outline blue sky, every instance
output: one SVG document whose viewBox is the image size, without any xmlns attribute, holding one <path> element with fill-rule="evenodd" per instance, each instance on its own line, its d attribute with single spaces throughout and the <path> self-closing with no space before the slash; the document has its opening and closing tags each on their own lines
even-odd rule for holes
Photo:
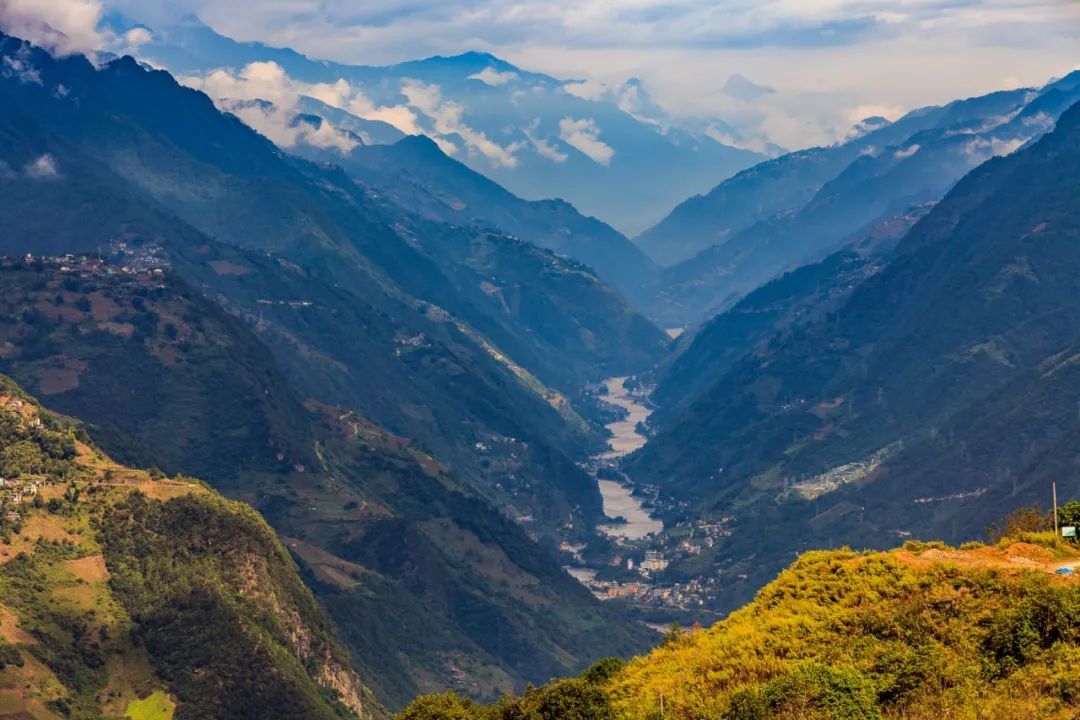
<svg viewBox="0 0 1080 720">
<path fill-rule="evenodd" d="M 76 50 L 102 42 L 93 22 L 106 8 L 118 8 L 152 26 L 184 13 L 195 13 L 225 35 L 293 47 L 315 57 L 362 64 L 377 64 L 474 49 L 492 52 L 525 68 L 583 80 L 582 92 L 599 92 L 603 85 L 639 76 L 652 96 L 672 115 L 715 116 L 761 127 L 762 133 L 790 147 L 828 141 L 857 119 L 870 114 L 893 116 L 913 107 L 1003 88 L 1037 84 L 1080 66 L 1080 1 L 1067 0 L 551 0 L 539 3 L 516 0 L 174 0 L 0 0 L 0 13 L 8 23 L 36 16 L 66 31 Z M 748 103 L 723 89 L 733 73 L 775 90 Z"/>
</svg>

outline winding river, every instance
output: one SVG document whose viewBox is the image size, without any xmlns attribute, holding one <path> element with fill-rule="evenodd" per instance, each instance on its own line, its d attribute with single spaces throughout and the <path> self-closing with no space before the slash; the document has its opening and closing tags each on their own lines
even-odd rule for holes
<svg viewBox="0 0 1080 720">
<path fill-rule="evenodd" d="M 663 529 L 663 523 L 651 517 L 642 505 L 641 499 L 633 496 L 629 488 L 613 480 L 598 479 L 598 486 L 602 496 L 604 514 L 609 517 L 624 517 L 627 523 L 600 525 L 599 529 L 609 536 L 639 539 Z M 651 410 L 635 401 L 624 386 L 627 377 L 615 377 L 604 380 L 608 393 L 603 399 L 628 411 L 627 418 L 606 425 L 613 435 L 609 442 L 611 449 L 597 456 L 600 461 L 612 461 L 627 455 L 642 447 L 647 441 L 646 437 L 637 432 L 637 425 L 649 417 Z"/>
</svg>

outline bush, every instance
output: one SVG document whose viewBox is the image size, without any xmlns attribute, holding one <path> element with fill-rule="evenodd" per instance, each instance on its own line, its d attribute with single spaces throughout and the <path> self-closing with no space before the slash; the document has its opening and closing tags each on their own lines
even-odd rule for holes
<svg viewBox="0 0 1080 720">
<path fill-rule="evenodd" d="M 20 652 L 16 646 L 10 643 L 0 641 L 0 671 L 9 665 L 14 665 L 18 667 L 23 667 L 24 661 Z"/>
<path fill-rule="evenodd" d="M 599 660 L 591 666 L 582 674 L 581 678 L 583 681 L 597 685 L 603 685 L 626 667 L 626 662 L 620 658 L 614 657 L 610 657 Z"/>
<path fill-rule="evenodd" d="M 854 670 L 842 670 L 819 664 L 812 664 L 771 681 L 761 692 L 768 711 L 767 717 L 776 719 L 787 718 L 802 720 L 875 720 L 879 717 L 873 685 L 865 676 Z"/>
<path fill-rule="evenodd" d="M 909 540 L 902 545 L 903 549 L 912 553 L 921 553 L 931 549 L 942 550 L 946 550 L 951 549 L 944 542 L 938 541 L 930 541 L 926 542 L 914 540 Z"/>
<path fill-rule="evenodd" d="M 1080 526 L 1080 501 L 1072 501 L 1058 508 L 1059 525 L 1064 526 Z"/>
<path fill-rule="evenodd" d="M 476 720 L 482 716 L 481 709 L 469 699 L 460 697 L 448 691 L 440 694 L 432 694 L 419 696 L 396 716 L 396 720 Z"/>
<path fill-rule="evenodd" d="M 1030 506 L 1014 510 L 1004 517 L 987 528 L 986 533 L 988 541 L 992 544 L 997 544 L 1006 538 L 1015 537 L 1026 532 L 1039 532 L 1053 529 L 1053 522 L 1051 516 L 1036 506 Z"/>
</svg>

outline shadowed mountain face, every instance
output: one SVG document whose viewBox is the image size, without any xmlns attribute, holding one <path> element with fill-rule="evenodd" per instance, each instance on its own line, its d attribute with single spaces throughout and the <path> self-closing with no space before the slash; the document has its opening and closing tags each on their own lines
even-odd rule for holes
<svg viewBox="0 0 1080 720">
<path fill-rule="evenodd" d="M 654 298 L 646 303 L 651 316 L 664 324 L 680 325 L 697 322 L 729 306 L 742 295 L 784 271 L 821 258 L 884 221 L 923 204 L 937 201 L 960 177 L 990 157 L 1010 153 L 1053 127 L 1054 120 L 1080 96 L 1080 76 L 1073 75 L 1041 89 L 1002 92 L 917 111 L 838 146 L 797 152 L 760 165 L 729 179 L 704 196 L 692 198 L 675 209 L 670 216 L 636 240 L 659 263 L 673 266 L 650 287 Z"/>
<path fill-rule="evenodd" d="M 315 398 L 348 404 L 397 432 L 417 439 L 480 484 L 493 477 L 473 447 L 499 436 L 520 442 L 518 476 L 535 489 L 526 493 L 496 490 L 501 502 L 517 502 L 521 513 L 541 509 L 547 529 L 565 523 L 566 512 L 579 516 L 578 528 L 587 527 L 600 505 L 595 489 L 573 461 L 599 441 L 561 397 L 608 373 L 635 372 L 664 350 L 664 338 L 584 267 L 501 236 L 450 228 L 406 214 L 398 206 L 375 199 L 340 170 L 289 158 L 233 117 L 219 113 L 205 96 L 177 85 L 167 73 L 147 71 L 126 58 L 96 70 L 80 57 L 59 61 L 7 37 L 3 52 L 24 54 L 42 82 L 6 78 L 0 86 L 10 111 L 2 118 L 11 207 L 3 249 L 9 252 L 90 250 L 122 240 L 159 245 L 205 291 L 254 324 L 298 387 Z M 498 253 L 452 250 L 449 244 L 485 238 L 486 245 L 506 249 Z M 568 493 L 566 503 L 538 500 L 554 483 Z M 44 157 L 53 172 L 31 169 Z"/>
<path fill-rule="evenodd" d="M 645 482 L 662 483 L 667 493 L 696 507 L 735 510 L 740 526 L 719 553 L 730 562 L 742 563 L 751 580 L 731 598 L 743 597 L 799 549 L 827 544 L 887 546 L 902 536 L 959 538 L 985 526 L 1005 508 L 1039 500 L 1054 477 L 1069 495 L 1079 489 L 1062 470 L 1075 462 L 1077 384 L 1073 361 L 1079 329 L 1075 305 L 1080 214 L 1077 173 L 1080 162 L 1080 106 L 1063 114 L 1055 131 L 1015 155 L 990 161 L 967 176 L 902 240 L 886 265 L 806 321 L 776 326 L 770 338 L 728 365 L 684 410 L 664 419 L 657 437 L 631 461 L 630 473 Z M 779 535 L 766 529 L 780 525 L 788 530 Z"/>
<path fill-rule="evenodd" d="M 662 336 L 582 265 L 501 233 L 453 227 L 403 213 L 336 169 L 291 158 L 202 96 L 125 58 L 96 69 L 80 57 L 57 60 L 12 38 L 2 37 L 0 53 L 31 63 L 40 82 L 0 78 L 0 152 L 5 210 L 0 216 L 0 251 L 37 256 L 89 251 L 123 267 L 172 267 L 164 277 L 136 273 L 147 285 L 102 269 L 67 277 L 57 264 L 30 265 L 4 274 L 3 366 L 70 413 L 86 417 L 102 444 L 127 459 L 200 475 L 261 509 L 288 541 L 381 699 L 396 707 L 417 692 L 456 683 L 481 696 L 573 671 L 599 656 L 641 649 L 651 633 L 601 605 L 555 564 L 549 546 L 554 539 L 588 537 L 601 508 L 595 484 L 575 463 L 600 441 L 564 398 L 587 380 L 647 365 L 664 346 Z M 610 341 L 645 345 L 624 359 L 611 351 Z M 417 585 L 414 570 L 423 565 L 427 582 Z"/>
<path fill-rule="evenodd" d="M 600 277 L 632 299 L 640 296 L 641 288 L 656 276 L 658 268 L 628 239 L 601 221 L 580 215 L 569 203 L 560 200 L 524 201 L 463 164 L 445 155 L 433 141 L 423 136 L 413 136 L 391 145 L 359 145 L 344 156 L 338 149 L 298 148 L 298 152 L 304 156 L 341 165 L 349 174 L 386 195 L 399 205 L 432 220 L 459 225 L 497 228 L 532 243 L 577 260 L 594 269 Z"/>
<path fill-rule="evenodd" d="M 307 84 L 345 82 L 363 101 L 343 100 L 342 107 L 375 120 L 395 117 L 400 132 L 429 134 L 458 159 L 526 199 L 564 198 L 588 216 L 597 216 L 627 234 L 641 231 L 686 196 L 701 192 L 734 173 L 765 158 L 760 154 L 724 145 L 705 134 L 680 130 L 668 118 L 655 122 L 624 111 L 611 99 L 586 99 L 576 83 L 521 69 L 489 54 L 472 52 L 452 57 L 435 57 L 384 67 L 339 64 L 310 59 L 291 50 L 237 42 L 218 34 L 194 17 L 172 25 L 152 28 L 153 38 L 140 48 L 141 56 L 181 76 L 200 77 L 220 68 L 234 72 L 253 62 L 274 62 L 294 81 Z M 341 116 L 330 120 L 373 142 L 383 142 L 393 137 L 382 130 L 360 125 Z M 639 83 L 633 89 L 640 103 L 650 104 Z M 118 28 L 131 25 L 115 18 Z M 313 106 L 305 102 L 303 110 L 310 113 Z"/>
<path fill-rule="evenodd" d="M 411 440 L 390 434 L 360 416 L 342 408 L 303 402 L 255 335 L 172 274 L 110 274 L 93 259 L 74 258 L 66 262 L 7 262 L 0 270 L 0 306 L 14 321 L 0 328 L 0 343 L 6 348 L 0 368 L 44 394 L 55 407 L 86 420 L 89 433 L 106 448 L 131 463 L 202 476 L 225 494 L 244 500 L 263 512 L 300 564 L 305 577 L 334 620 L 365 679 L 382 702 L 395 709 L 417 693 L 450 686 L 481 697 L 575 671 L 598 656 L 639 651 L 651 633 L 599 603 L 510 521 Z"/>
</svg>

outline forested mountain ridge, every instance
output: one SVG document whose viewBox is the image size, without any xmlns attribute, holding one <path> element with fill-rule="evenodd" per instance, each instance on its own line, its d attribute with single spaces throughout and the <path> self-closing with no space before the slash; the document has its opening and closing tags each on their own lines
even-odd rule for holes
<svg viewBox="0 0 1080 720">
<path fill-rule="evenodd" d="M 800 549 L 826 544 L 886 545 L 903 536 L 956 538 L 988 523 L 1004 504 L 1016 505 L 1040 499 L 1054 477 L 1065 495 L 1078 490 L 1063 470 L 1076 460 L 1071 442 L 1076 430 L 1073 352 L 1080 329 L 1075 320 L 1077 245 L 1076 167 L 1080 166 L 1080 106 L 1063 114 L 1055 130 L 1028 148 L 987 163 L 967 176 L 902 240 L 886 266 L 854 288 L 841 305 L 817 320 L 794 326 L 740 359 L 683 412 L 665 422 L 655 437 L 628 465 L 633 477 L 647 483 L 661 482 L 672 498 L 702 510 L 736 512 L 739 528 L 717 551 L 716 562 L 731 563 L 749 577 L 743 590 L 733 585 L 729 605 L 739 601 Z M 780 536 L 767 530 L 779 523 L 792 530 Z"/>
<path fill-rule="evenodd" d="M 158 244 L 200 289 L 255 325 L 283 368 L 305 395 L 350 406 L 395 432 L 418 439 L 476 484 L 490 478 L 473 448 L 495 437 L 522 440 L 520 474 L 539 489 L 559 484 L 579 527 L 585 528 L 599 512 L 599 496 L 573 460 L 599 445 L 599 437 L 576 417 L 565 398 L 606 371 L 634 372 L 663 349 L 663 337 L 584 267 L 523 246 L 517 256 L 531 267 L 527 290 L 532 312 L 518 310 L 515 285 L 494 273 L 515 271 L 514 263 L 489 264 L 469 253 L 436 253 L 438 239 L 461 231 L 391 213 L 340 170 L 290 158 L 233 117 L 220 113 L 204 95 L 179 86 L 167 73 L 148 70 L 123 57 L 95 70 L 83 57 L 57 59 L 14 38 L 2 38 L 2 52 L 34 71 L 37 83 L 12 75 L 0 81 L 7 109 L 2 119 L 5 162 L 13 175 L 2 180 L 9 191 L 2 249 L 10 253 L 92 251 L 121 242 L 134 246 Z M 16 178 L 44 157 L 55 172 Z M 547 531 L 557 528 L 552 517 L 544 517 Z M 620 355 L 644 338 L 646 345 Z"/>
<path fill-rule="evenodd" d="M 659 406 L 650 420 L 655 426 L 663 425 L 691 404 L 747 354 L 761 350 L 776 337 L 791 333 L 796 327 L 822 318 L 840 306 L 863 281 L 886 265 L 897 244 L 935 204 L 927 203 L 883 220 L 858 239 L 820 261 L 796 268 L 748 293 L 729 309 L 681 335 L 673 351 L 647 375 L 656 386 L 649 397 Z"/>
<path fill-rule="evenodd" d="M 3 615 L 1 681 L 4 687 L 4 711 L 15 717 L 119 718 L 136 716 L 159 718 L 377 718 L 385 715 L 358 677 L 329 620 L 300 579 L 296 565 L 261 517 L 244 504 L 227 501 L 200 483 L 183 476 L 171 479 L 118 465 L 93 446 L 81 428 L 44 410 L 7 378 L 0 375 L 0 461 L 3 545 L 0 549 L 0 611 Z"/>
<path fill-rule="evenodd" d="M 105 447 L 138 464 L 191 475 L 197 471 L 220 491 L 257 507 L 285 540 L 379 701 L 395 709 L 418 693 L 449 686 L 480 698 L 576 670 L 601 654 L 636 652 L 645 647 L 653 633 L 597 601 L 555 563 L 552 547 L 539 547 L 497 509 L 497 497 L 483 497 L 410 439 L 390 434 L 353 411 L 304 401 L 250 329 L 205 299 L 173 272 L 123 271 L 87 255 L 66 258 L 6 261 L 0 267 L 0 307 L 9 322 L 0 325 L 0 367 L 65 411 L 84 419 L 91 434 Z M 507 438 L 476 452 L 498 478 L 511 466 L 521 443 Z M 548 508 L 566 513 L 548 496 Z M 519 490 L 504 479 L 506 493 Z"/>
</svg>

